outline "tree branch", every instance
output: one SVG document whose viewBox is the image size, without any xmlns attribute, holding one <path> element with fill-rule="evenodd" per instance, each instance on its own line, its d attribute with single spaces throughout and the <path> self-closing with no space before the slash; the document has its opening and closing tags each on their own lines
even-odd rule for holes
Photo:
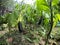
<svg viewBox="0 0 60 45">
<path fill-rule="evenodd" d="M 48 41 L 49 38 L 52 30 L 53 24 L 53 16 L 52 5 L 52 0 L 50 0 L 50 7 L 51 19 L 51 24 L 50 29 L 47 35 L 45 45 L 47 45 Z"/>
</svg>

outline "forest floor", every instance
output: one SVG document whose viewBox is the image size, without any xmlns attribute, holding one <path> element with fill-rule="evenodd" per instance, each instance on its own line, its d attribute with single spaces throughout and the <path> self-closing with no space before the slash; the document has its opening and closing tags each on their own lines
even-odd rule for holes
<svg viewBox="0 0 60 45">
<path fill-rule="evenodd" d="M 7 45 L 5 44 L 12 45 L 18 45 L 16 44 L 21 45 L 44 45 L 45 43 L 45 39 L 41 37 L 40 40 L 40 42 L 38 43 L 34 43 L 33 41 L 33 43 L 29 41 L 28 37 L 26 41 L 25 36 L 26 34 L 19 33 L 19 31 L 17 30 L 11 32 L 11 33 L 10 35 L 8 29 L 4 29 L 6 30 L 0 31 L 0 45 L 2 44 L 3 45 Z M 60 40 L 58 41 L 51 39 L 50 38 L 48 43 L 50 43 L 47 45 L 60 45 Z M 52 29 L 56 31 L 52 31 L 53 32 L 57 32 L 58 29 L 59 31 L 59 28 L 55 27 L 57 28 Z"/>
</svg>

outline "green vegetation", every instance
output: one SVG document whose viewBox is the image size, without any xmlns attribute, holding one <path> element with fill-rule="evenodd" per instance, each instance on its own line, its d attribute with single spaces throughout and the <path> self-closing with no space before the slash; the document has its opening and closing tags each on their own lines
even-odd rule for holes
<svg viewBox="0 0 60 45">
<path fill-rule="evenodd" d="M 1 42 L 0 40 L 0 45 L 60 45 L 59 42 L 60 44 L 60 0 L 35 0 L 35 4 L 34 2 L 33 5 L 28 4 L 24 3 L 24 0 L 23 0 L 19 3 L 13 0 L 0 0 L 0 38 Z"/>
</svg>

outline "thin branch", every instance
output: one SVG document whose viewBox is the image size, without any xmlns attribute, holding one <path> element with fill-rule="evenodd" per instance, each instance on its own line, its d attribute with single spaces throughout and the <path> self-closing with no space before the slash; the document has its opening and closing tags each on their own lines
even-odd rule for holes
<svg viewBox="0 0 60 45">
<path fill-rule="evenodd" d="M 49 32 L 48 32 L 46 40 L 45 45 L 47 45 L 48 41 L 49 38 L 52 30 L 53 24 L 53 17 L 52 6 L 52 0 L 50 0 L 50 7 L 51 19 L 51 26 Z"/>
</svg>

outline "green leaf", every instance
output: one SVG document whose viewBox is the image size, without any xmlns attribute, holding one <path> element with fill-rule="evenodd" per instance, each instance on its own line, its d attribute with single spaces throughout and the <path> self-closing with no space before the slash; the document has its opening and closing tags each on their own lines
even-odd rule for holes
<svg viewBox="0 0 60 45">
<path fill-rule="evenodd" d="M 53 0 L 52 2 L 52 6 L 57 5 L 59 1 L 60 0 Z"/>
<path fill-rule="evenodd" d="M 46 4 L 45 0 L 36 0 L 37 5 L 42 4 Z"/>
<path fill-rule="evenodd" d="M 60 22 L 60 14 L 56 14 L 56 19 L 57 17 Z"/>
<path fill-rule="evenodd" d="M 37 9 L 41 11 L 44 10 L 45 11 L 49 11 L 49 8 L 45 0 L 37 0 L 36 3 Z"/>
<path fill-rule="evenodd" d="M 26 36 L 25 35 L 25 39 L 29 41 L 29 42 L 33 42 L 31 39 Z"/>
</svg>

